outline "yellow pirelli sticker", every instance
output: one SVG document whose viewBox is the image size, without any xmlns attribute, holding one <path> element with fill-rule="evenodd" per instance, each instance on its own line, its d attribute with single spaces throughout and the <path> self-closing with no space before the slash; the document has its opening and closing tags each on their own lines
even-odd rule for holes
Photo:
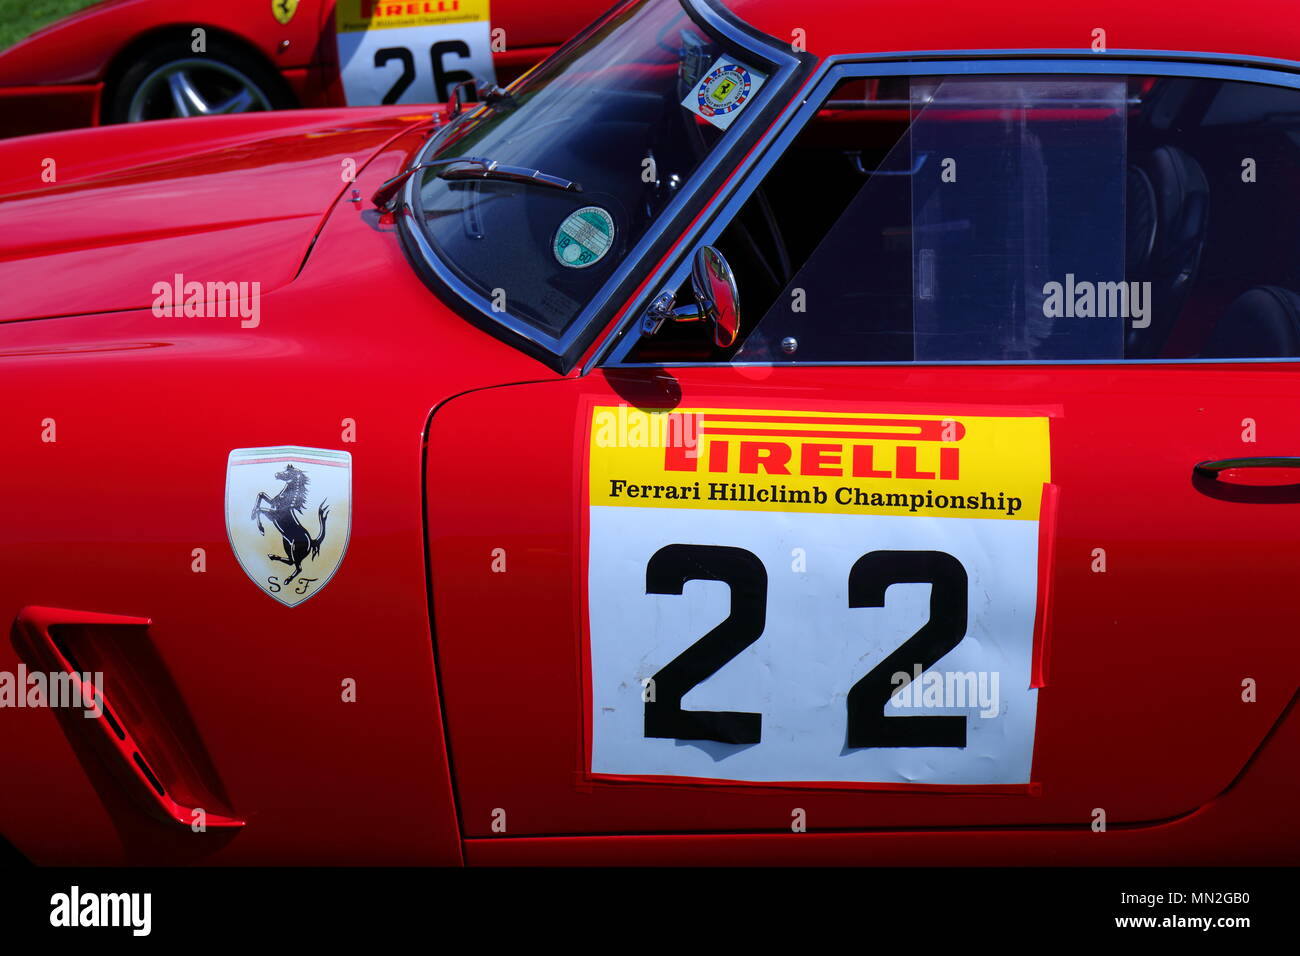
<svg viewBox="0 0 1300 956">
<path fill-rule="evenodd" d="M 590 433 L 589 492 L 591 506 L 606 506 L 1038 520 L 1043 485 L 1050 482 L 1049 418 L 1045 416 L 1000 416 L 698 408 L 646 411 L 623 405 L 594 407 Z"/>
<path fill-rule="evenodd" d="M 439 25 L 489 20 L 489 0 L 375 0 L 338 0 L 336 7 L 336 30 L 340 33 Z"/>
</svg>

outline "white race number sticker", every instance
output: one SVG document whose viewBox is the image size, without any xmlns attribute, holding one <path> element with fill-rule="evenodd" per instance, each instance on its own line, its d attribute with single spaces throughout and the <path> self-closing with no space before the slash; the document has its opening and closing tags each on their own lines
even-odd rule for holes
<svg viewBox="0 0 1300 956">
<path fill-rule="evenodd" d="M 1050 473 L 1048 418 L 711 409 L 654 413 L 599 406 L 593 410 L 589 456 L 590 771 L 594 774 L 741 781 L 976 785 L 1029 783 L 1038 693 L 1031 686 L 1038 580 L 1040 506 Z"/>
<path fill-rule="evenodd" d="M 348 105 L 372 105 L 446 102 L 452 85 L 473 78 L 495 82 L 489 19 L 489 0 L 438 0 L 416 3 L 375 0 L 338 0 L 336 11 L 336 36 L 341 73 Z"/>
</svg>

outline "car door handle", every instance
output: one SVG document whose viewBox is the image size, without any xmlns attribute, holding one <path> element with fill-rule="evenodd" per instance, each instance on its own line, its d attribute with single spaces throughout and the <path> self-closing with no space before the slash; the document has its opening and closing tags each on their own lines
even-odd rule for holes
<svg viewBox="0 0 1300 956">
<path fill-rule="evenodd" d="M 1246 504 L 1259 504 L 1300 503 L 1300 480 L 1270 480 L 1269 470 L 1300 472 L 1300 457 L 1286 456 L 1258 456 L 1206 461 L 1195 464 L 1191 478 L 1192 486 L 1202 494 L 1215 499 Z M 1237 478 L 1227 477 L 1227 473 L 1236 470 L 1253 471 L 1256 478 L 1266 479 L 1253 481 L 1244 474 Z"/>
<path fill-rule="evenodd" d="M 94 726 L 102 744 L 106 743 L 107 756 L 136 788 L 150 806 L 166 818 L 189 827 L 201 816 L 207 827 L 223 828 L 244 827 L 245 820 L 187 806 L 174 799 L 126 723 L 110 704 L 107 693 L 97 693 L 94 684 L 81 678 L 82 673 L 55 635 L 54 629 L 60 626 L 87 625 L 102 627 L 147 627 L 152 623 L 150 619 L 28 605 L 19 612 L 15 625 L 42 654 L 68 675 L 80 690 L 83 702 L 101 709 L 100 717 L 86 722 Z"/>
<path fill-rule="evenodd" d="M 1219 480 L 1222 473 L 1234 469 L 1300 469 L 1300 457 L 1274 456 L 1276 457 L 1244 457 L 1200 462 L 1194 466 L 1194 473 L 1202 476 Z"/>
</svg>

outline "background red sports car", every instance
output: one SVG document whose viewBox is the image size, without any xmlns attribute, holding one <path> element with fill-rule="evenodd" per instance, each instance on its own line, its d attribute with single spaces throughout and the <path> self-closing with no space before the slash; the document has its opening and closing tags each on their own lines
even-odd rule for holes
<svg viewBox="0 0 1300 956">
<path fill-rule="evenodd" d="M 105 0 L 51 25 L 0 54 L 0 135 L 13 136 L 122 121 L 286 108 L 442 101 L 449 83 L 474 75 L 507 83 L 545 57 L 607 6 L 606 0 L 580 0 L 544 5 L 518 0 L 436 0 L 391 4 L 360 0 L 228 0 L 221 2 L 170 2 L 166 0 Z"/>
</svg>

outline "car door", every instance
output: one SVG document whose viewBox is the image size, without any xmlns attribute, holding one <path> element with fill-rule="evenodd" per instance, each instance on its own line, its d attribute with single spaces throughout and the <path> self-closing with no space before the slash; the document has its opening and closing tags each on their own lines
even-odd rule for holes
<svg viewBox="0 0 1300 956">
<path fill-rule="evenodd" d="M 1069 65 L 979 61 L 951 73 L 909 77 L 905 67 L 844 66 L 828 72 L 806 106 L 702 222 L 688 247 L 712 243 L 730 265 L 744 313 L 740 342 L 721 348 L 694 323 L 651 323 L 617 339 L 586 375 L 461 395 L 436 411 L 430 428 L 429 535 L 437 641 L 463 829 L 471 841 L 512 836 L 1061 827 L 1154 823 L 1188 815 L 1229 788 L 1296 694 L 1297 656 L 1280 628 L 1297 610 L 1291 588 L 1300 509 L 1293 484 L 1300 429 L 1290 412 L 1299 383 L 1288 301 L 1297 278 L 1249 221 L 1287 222 L 1297 161 L 1284 131 L 1259 132 L 1296 95 L 1292 82 L 1256 70 L 1247 82 L 1226 82 L 1174 64 L 1137 63 L 1082 79 Z M 1274 185 L 1251 193 L 1227 141 L 1268 156 Z M 690 259 L 659 272 L 680 299 Z"/>
</svg>

